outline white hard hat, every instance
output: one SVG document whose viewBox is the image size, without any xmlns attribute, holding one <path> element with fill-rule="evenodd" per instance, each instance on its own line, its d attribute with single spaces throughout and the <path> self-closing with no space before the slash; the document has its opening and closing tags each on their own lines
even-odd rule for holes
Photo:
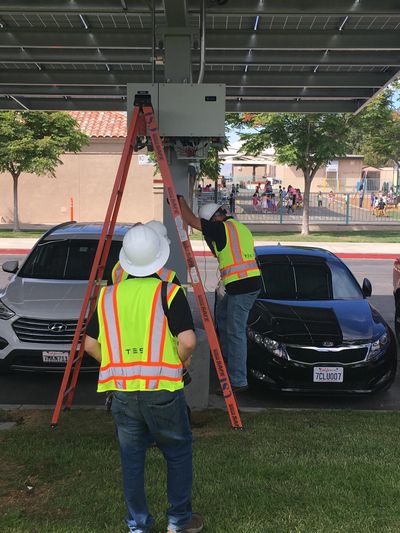
<svg viewBox="0 0 400 533">
<path fill-rule="evenodd" d="M 165 225 L 159 221 L 157 220 L 152 220 L 148 222 L 147 221 L 146 226 L 151 228 L 152 229 L 159 235 L 167 239 L 168 243 L 170 243 L 171 242 L 169 238 L 168 239 L 167 229 Z"/>
<path fill-rule="evenodd" d="M 216 203 L 207 203 L 200 207 L 199 212 L 199 217 L 206 220 L 210 220 L 222 206 L 221 206 Z"/>
<path fill-rule="evenodd" d="M 156 272 L 165 265 L 168 259 L 170 251 L 169 243 L 166 238 L 159 235 L 152 229 L 146 225 L 139 225 L 132 228 L 125 234 L 121 250 L 119 256 L 120 264 L 125 271 L 134 276 L 142 277 L 150 275 Z"/>
</svg>

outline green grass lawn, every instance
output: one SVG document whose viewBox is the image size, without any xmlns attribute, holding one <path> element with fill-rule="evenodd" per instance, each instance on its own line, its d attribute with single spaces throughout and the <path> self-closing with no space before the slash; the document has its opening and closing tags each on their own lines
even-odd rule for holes
<svg viewBox="0 0 400 533">
<path fill-rule="evenodd" d="M 44 231 L 40 231 L 28 230 L 18 231 L 14 232 L 13 230 L 0 230 L 0 238 L 37 238 L 41 237 L 44 233 Z"/>
<path fill-rule="evenodd" d="M 242 415 L 246 428 L 243 432 L 231 431 L 226 413 L 211 411 L 194 414 L 194 510 L 204 513 L 208 533 L 368 533 L 400 531 L 400 457 L 399 437 L 400 412 L 298 411 L 272 410 L 263 413 Z M 114 434 L 111 416 L 101 410 L 78 410 L 62 414 L 59 427 L 54 430 L 49 427 L 51 413 L 47 411 L 15 412 L 20 424 L 13 429 L 0 432 L 0 531 L 14 533 L 122 533 L 127 530 L 122 521 L 125 511 L 121 487 L 121 473 L 117 443 Z M 157 522 L 156 532 L 166 532 L 165 464 L 158 449 L 149 449 L 146 479 L 149 503 Z"/>
<path fill-rule="evenodd" d="M 307 237 L 303 236 L 299 233 L 287 232 L 282 231 L 278 232 L 273 231 L 269 232 L 253 232 L 255 240 L 287 241 L 300 242 L 358 242 L 400 242 L 400 231 L 393 231 L 383 230 L 381 231 L 349 231 L 327 232 L 313 232 Z M 0 230 L 0 238 L 38 238 L 42 236 L 44 232 L 40 231 L 26 230 L 18 232 L 14 232 L 11 230 Z M 192 240 L 199 240 L 202 238 L 200 232 L 194 231 L 190 238 Z"/>
<path fill-rule="evenodd" d="M 400 242 L 400 231 L 391 231 L 383 230 L 381 231 L 355 231 L 321 232 L 313 232 L 308 236 L 303 236 L 299 233 L 287 232 L 253 232 L 254 240 L 284 241 L 303 242 L 376 242 Z M 202 238 L 200 232 L 195 232 L 190 236 L 191 240 L 199 240 Z"/>
</svg>

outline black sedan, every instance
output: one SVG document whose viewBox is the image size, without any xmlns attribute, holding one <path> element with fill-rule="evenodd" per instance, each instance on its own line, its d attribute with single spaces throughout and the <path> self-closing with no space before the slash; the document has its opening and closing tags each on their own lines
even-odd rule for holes
<svg viewBox="0 0 400 533">
<path fill-rule="evenodd" d="M 366 299 L 372 292 L 371 283 L 365 278 L 362 289 L 346 265 L 332 253 L 322 249 L 280 245 L 256 247 L 257 259 L 261 270 L 264 286 L 248 318 L 248 364 L 249 376 L 273 389 L 284 391 L 315 393 L 370 393 L 389 388 L 395 378 L 397 363 L 397 349 L 393 332 L 376 309 Z"/>
</svg>

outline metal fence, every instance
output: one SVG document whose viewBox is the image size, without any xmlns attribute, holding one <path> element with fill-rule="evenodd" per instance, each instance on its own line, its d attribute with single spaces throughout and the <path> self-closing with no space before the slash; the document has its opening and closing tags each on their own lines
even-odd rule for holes
<svg viewBox="0 0 400 533">
<path fill-rule="evenodd" d="M 384 205 L 379 202 L 379 193 L 368 194 L 352 193 L 310 193 L 309 223 L 325 224 L 324 223 L 334 224 L 400 224 L 400 194 L 383 195 Z M 254 197 L 254 191 L 238 190 L 233 199 L 226 193 L 218 191 L 218 204 L 226 204 L 239 221 L 251 223 L 300 224 L 302 220 L 303 210 L 303 203 L 301 197 L 296 198 L 291 206 L 288 197 L 282 197 L 277 193 Z M 215 202 L 215 191 L 196 191 L 194 202 L 195 209 L 208 202 Z"/>
</svg>

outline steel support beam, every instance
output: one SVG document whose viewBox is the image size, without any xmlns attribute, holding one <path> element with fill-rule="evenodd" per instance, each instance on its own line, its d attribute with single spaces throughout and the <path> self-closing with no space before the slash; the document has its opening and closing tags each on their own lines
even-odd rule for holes
<svg viewBox="0 0 400 533">
<path fill-rule="evenodd" d="M 400 50 L 399 32 L 391 30 L 385 31 L 349 30 L 344 32 L 324 31 L 273 31 L 263 32 L 226 30 L 222 31 L 207 29 L 207 50 L 272 50 L 276 49 L 285 50 L 334 50 L 367 51 Z M 69 30 L 65 32 L 55 31 L 13 30 L 0 31 L 0 47 L 47 48 L 90 48 L 95 49 L 99 48 L 120 49 L 134 48 L 139 49 L 151 49 L 152 43 L 152 34 L 145 30 L 130 30 L 120 29 L 116 31 L 92 29 L 87 31 L 75 30 Z"/>
<path fill-rule="evenodd" d="M 263 87 L 258 88 L 246 87 L 227 87 L 226 93 L 227 99 L 236 100 L 236 98 L 266 100 L 275 100 L 294 99 L 298 98 L 316 100 L 316 99 L 327 100 L 364 100 L 374 96 L 374 89 L 368 88 L 281 88 L 277 91 L 276 89 Z M 16 96 L 55 96 L 98 97 L 109 99 L 126 96 L 127 92 L 125 85 L 121 86 L 76 86 L 14 85 L 0 85 L 1 93 Z"/>
<path fill-rule="evenodd" d="M 275 50 L 264 51 L 210 50 L 206 54 L 206 64 L 216 66 L 227 65 L 258 66 L 287 65 L 308 66 L 312 67 L 316 65 L 333 66 L 400 66 L 400 51 L 395 50 L 375 51 L 311 51 L 305 50 L 301 51 Z M 63 64 L 106 64 L 110 65 L 115 64 L 137 65 L 150 64 L 151 60 L 151 50 L 117 49 L 61 49 L 57 50 L 46 48 L 0 48 L 0 63 L 11 64 L 16 63 Z M 192 50 L 192 64 L 198 64 L 200 59 L 198 50 Z"/>
<path fill-rule="evenodd" d="M 284 72 L 280 73 L 264 72 L 247 73 L 219 71 L 206 71 L 203 83 L 224 83 L 228 86 L 263 87 L 314 87 L 318 88 L 331 87 L 351 87 L 379 88 L 392 78 L 395 72 L 389 70 L 385 72 L 319 72 L 315 73 L 295 72 Z M 43 70 L 39 71 L 3 70 L 0 74 L 0 85 L 78 85 L 85 86 L 106 85 L 110 86 L 121 85 L 128 83 L 151 83 L 151 73 L 143 71 L 134 72 L 130 71 L 101 72 L 92 70 L 80 71 L 67 71 Z M 161 72 L 157 74 L 156 81 L 163 82 L 163 76 Z"/>
<path fill-rule="evenodd" d="M 44 110 L 48 111 L 67 110 L 78 110 L 91 111 L 95 110 L 116 111 L 126 111 L 126 100 L 121 98 L 117 99 L 85 98 L 32 98 L 20 97 L 17 102 L 12 97 L 0 96 L 0 110 L 20 110 L 26 108 L 30 110 Z M 289 101 L 285 100 L 256 101 L 252 100 L 235 101 L 229 100 L 226 103 L 226 112 L 299 112 L 303 113 L 314 112 L 354 112 L 360 104 L 358 100 L 344 101 L 338 101 L 302 100 L 298 101 L 294 100 Z M 182 178 L 186 179 L 186 175 L 183 171 Z M 184 163 L 176 162 L 178 167 Z"/>
<path fill-rule="evenodd" d="M 310 113 L 316 112 L 321 113 L 333 113 L 348 112 L 353 113 L 357 108 L 360 103 L 356 100 L 336 101 L 306 100 L 295 101 L 281 100 L 271 100 L 267 101 L 259 100 L 248 100 L 238 101 L 226 100 L 226 112 L 277 112 Z"/>
<path fill-rule="evenodd" d="M 337 0 L 330 2 L 318 0 L 267 0 L 262 2 L 258 0 L 230 0 L 224 6 L 214 1 L 207 1 L 207 10 L 210 14 L 253 15 L 295 15 L 299 16 L 314 15 L 369 15 L 373 16 L 382 15 L 398 15 L 400 11 L 399 1 L 395 0 Z M 125 0 L 126 10 L 118 0 L 76 0 L 67 3 L 63 0 L 42 0 L 38 2 L 11 0 L 2 0 L 0 7 L 0 12 L 9 13 L 124 13 L 148 13 L 146 0 L 139 2 L 131 0 Z M 199 12 L 200 0 L 189 0 L 188 5 L 188 12 Z M 160 0 L 156 0 L 156 11 L 162 13 L 164 3 Z"/>
</svg>

